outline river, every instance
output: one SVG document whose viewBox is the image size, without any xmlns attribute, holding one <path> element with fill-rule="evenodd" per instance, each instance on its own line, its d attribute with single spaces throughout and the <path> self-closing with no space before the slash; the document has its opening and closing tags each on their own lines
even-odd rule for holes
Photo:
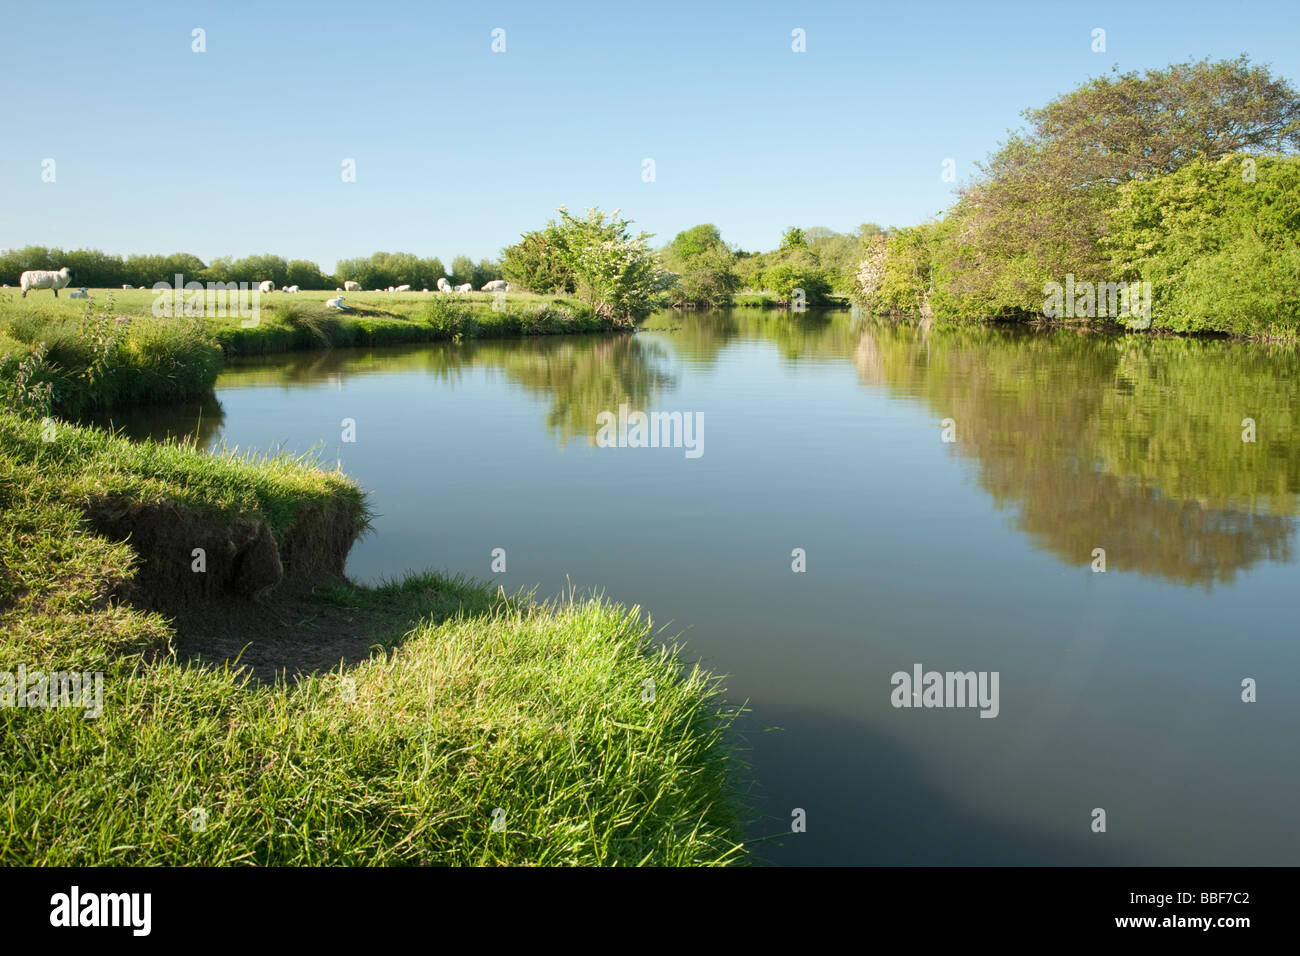
<svg viewBox="0 0 1300 956">
<path fill-rule="evenodd" d="M 739 726 L 757 808 L 749 839 L 758 861 L 782 864 L 1300 864 L 1300 794 L 1296 531 L 1300 470 L 1300 352 L 1247 343 L 983 329 L 929 330 L 868 322 L 843 313 L 802 316 L 742 311 L 655 315 L 636 335 L 515 340 L 313 352 L 241 361 L 226 369 L 206 407 L 153 410 L 118 420 L 134 436 L 196 431 L 208 447 L 317 452 L 370 490 L 375 530 L 353 549 L 348 573 L 366 582 L 434 566 L 547 596 L 574 589 L 641 606 L 688 655 L 724 676 L 729 698 L 750 708 Z M 598 414 L 675 411 L 700 425 L 695 449 L 597 444 Z M 895 706 L 912 688 L 893 676 L 928 671 L 997 675 L 995 702 L 937 698 L 943 706 Z M 492 571 L 493 549 L 504 549 L 506 572 Z"/>
</svg>

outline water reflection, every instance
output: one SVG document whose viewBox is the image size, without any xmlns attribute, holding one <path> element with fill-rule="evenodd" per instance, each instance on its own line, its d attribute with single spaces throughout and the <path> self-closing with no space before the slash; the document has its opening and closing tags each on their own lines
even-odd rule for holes
<svg viewBox="0 0 1300 956">
<path fill-rule="evenodd" d="M 1034 332 L 991 328 L 938 329 L 864 321 L 843 313 L 780 314 L 749 309 L 709 313 L 660 312 L 633 335 L 444 343 L 435 346 L 328 350 L 242 360 L 221 374 L 218 390 L 331 384 L 340 389 L 351 377 L 416 372 L 453 385 L 474 369 L 491 370 L 546 404 L 542 425 L 556 443 L 594 442 L 597 413 L 623 404 L 652 410 L 689 375 L 699 376 L 719 367 L 731 349 L 754 342 L 773 346 L 788 366 L 834 365 L 856 369 L 859 381 L 892 397 L 924 405 L 938 420 L 953 418 L 958 436 L 951 452 L 975 466 L 979 484 L 1034 544 L 1071 566 L 1088 566 L 1103 547 L 1108 570 L 1133 570 L 1179 584 L 1210 588 L 1263 561 L 1291 562 L 1300 486 L 1300 354 L 1294 349 L 1221 341 Z M 217 401 L 197 406 L 118 413 L 110 421 L 133 437 L 190 435 L 210 446 L 220 438 L 225 414 Z M 835 465 L 843 449 L 827 437 L 818 467 Z M 1255 441 L 1242 442 L 1243 418 L 1255 422 Z M 791 409 L 784 427 L 799 429 L 799 409 Z"/>
<path fill-rule="evenodd" d="M 864 326 L 853 358 L 864 382 L 924 400 L 937 416 L 956 421 L 955 453 L 977 463 L 980 483 L 1000 507 L 1015 508 L 1014 525 L 1068 564 L 1090 564 L 1095 548 L 1105 548 L 1108 569 L 1141 571 L 1182 584 L 1210 585 L 1233 580 L 1238 572 L 1264 560 L 1290 562 L 1300 480 L 1300 393 L 1295 386 L 1300 366 L 1296 351 L 1217 341 L 1014 332 L 996 329 L 924 330 L 909 326 Z M 1242 441 L 1244 418 L 1256 422 L 1255 442 Z"/>
</svg>

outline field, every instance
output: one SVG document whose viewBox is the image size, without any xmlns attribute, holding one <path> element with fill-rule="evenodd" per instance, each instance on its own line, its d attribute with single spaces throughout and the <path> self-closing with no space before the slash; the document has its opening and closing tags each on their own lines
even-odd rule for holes
<svg viewBox="0 0 1300 956">
<path fill-rule="evenodd" d="M 0 290 L 0 406 L 76 416 L 130 404 L 175 402 L 200 397 L 210 390 L 225 357 L 338 346 L 386 345 L 463 339 L 622 331 L 628 324 L 601 317 L 576 299 L 519 294 L 355 293 L 346 296 L 347 313 L 325 306 L 335 292 L 272 293 L 257 298 L 242 315 L 237 301 L 204 297 L 199 313 L 186 314 L 189 298 L 160 296 L 144 290 L 90 290 L 91 299 L 72 299 L 66 289 L 56 298 L 48 289 L 30 293 L 25 300 L 13 288 Z M 174 311 L 170 316 L 156 307 L 165 299 Z M 17 393 L 48 387 L 48 396 Z"/>
</svg>

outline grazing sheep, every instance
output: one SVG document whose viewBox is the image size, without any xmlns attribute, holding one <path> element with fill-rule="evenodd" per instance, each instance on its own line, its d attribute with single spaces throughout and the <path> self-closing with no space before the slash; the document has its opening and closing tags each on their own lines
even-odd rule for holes
<svg viewBox="0 0 1300 956">
<path fill-rule="evenodd" d="M 430 290 L 426 287 L 425 287 L 421 290 L 425 293 L 428 293 L 429 291 Z"/>
<path fill-rule="evenodd" d="M 328 300 L 325 305 L 330 308 L 336 309 L 340 311 L 347 311 L 350 309 L 343 304 L 345 296 L 340 295 Z"/>
<path fill-rule="evenodd" d="M 409 284 L 404 284 L 396 287 L 393 291 L 400 292 L 410 291 L 411 287 Z"/>
<path fill-rule="evenodd" d="M 79 290 L 74 291 L 69 294 L 69 298 L 80 299 L 89 299 L 90 297 L 86 287 L 83 287 Z"/>
<path fill-rule="evenodd" d="M 284 292 L 291 294 L 295 294 L 299 292 L 299 286 L 295 285 L 285 287 Z"/>
<path fill-rule="evenodd" d="M 264 280 L 259 283 L 259 293 L 268 294 L 273 292 L 275 287 L 272 280 Z"/>
<path fill-rule="evenodd" d="M 360 283 L 352 280 L 346 280 L 344 287 L 344 291 L 362 291 Z"/>
<path fill-rule="evenodd" d="M 504 280 L 497 279 L 489 282 L 482 286 L 481 291 L 493 292 L 509 290 L 509 284 Z"/>
<path fill-rule="evenodd" d="M 465 283 L 460 285 L 455 286 L 454 291 L 457 293 L 463 293 L 472 291 L 472 285 L 469 283 Z"/>
<path fill-rule="evenodd" d="M 444 277 L 440 277 L 437 281 L 436 285 L 440 292 L 452 292 L 452 287 L 448 280 Z"/>
<path fill-rule="evenodd" d="M 123 290 L 132 290 L 136 287 L 131 284 L 123 284 L 122 287 Z"/>
<path fill-rule="evenodd" d="M 22 295 L 24 299 L 29 291 L 37 289 L 51 289 L 54 293 L 54 297 L 58 298 L 58 290 L 67 286 L 71 279 L 71 272 L 68 267 L 64 267 L 57 271 L 37 270 L 23 272 L 20 277 L 20 286 L 22 290 Z"/>
</svg>

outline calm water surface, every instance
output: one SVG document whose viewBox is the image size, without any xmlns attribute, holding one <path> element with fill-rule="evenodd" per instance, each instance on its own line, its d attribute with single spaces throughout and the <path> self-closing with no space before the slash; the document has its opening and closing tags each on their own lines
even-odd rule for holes
<svg viewBox="0 0 1300 956">
<path fill-rule="evenodd" d="M 761 818 L 750 833 L 761 859 L 778 863 L 957 863 L 1300 864 L 1300 795 L 1296 529 L 1300 468 L 1300 359 L 1295 351 L 1219 342 L 889 328 L 838 315 L 804 318 L 741 313 L 655 316 L 639 334 L 299 354 L 237 364 L 220 377 L 216 404 L 120 422 L 137 435 L 197 430 L 209 445 L 319 451 L 369 488 L 378 520 L 350 557 L 349 573 L 366 581 L 433 566 L 551 595 L 572 586 L 642 607 L 726 680 L 729 696 L 753 709 L 742 723 Z M 682 449 L 596 447 L 597 414 L 626 402 L 632 409 L 704 413 L 703 456 L 689 460 Z M 891 675 L 920 664 L 929 671 L 998 671 L 1000 713 L 992 720 L 971 709 L 892 707 Z M 490 573 L 492 549 L 506 548 L 508 573 Z M 1258 681 L 1258 703 L 1242 703 L 1242 679 Z M 790 834 L 792 809 L 806 810 L 807 832 Z M 1106 809 L 1107 833 L 1090 832 L 1093 808 Z M 806 549 L 807 572 L 792 573 L 792 549 Z M 341 442 L 342 419 L 356 420 L 356 443 Z M 1106 549 L 1106 573 L 1092 572 L 1094 548 Z M 1244 418 L 1255 421 L 1255 442 L 1242 442 Z M 957 441 L 941 440 L 949 418 Z"/>
</svg>

